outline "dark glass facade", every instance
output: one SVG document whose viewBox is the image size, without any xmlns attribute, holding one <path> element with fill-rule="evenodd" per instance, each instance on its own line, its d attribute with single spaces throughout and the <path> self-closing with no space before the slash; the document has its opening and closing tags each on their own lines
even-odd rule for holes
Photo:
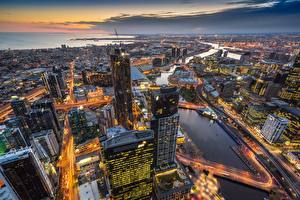
<svg viewBox="0 0 300 200">
<path fill-rule="evenodd" d="M 13 98 L 11 102 L 11 106 L 15 115 L 18 116 L 23 116 L 26 114 L 27 110 L 27 106 L 26 103 L 27 105 L 26 99 L 22 98 L 14 97 L 16 98 Z"/>
<path fill-rule="evenodd" d="M 55 123 L 58 130 L 62 130 L 61 129 L 58 118 L 56 110 L 54 106 L 54 104 L 52 100 L 48 99 L 43 99 L 36 101 L 31 105 L 32 109 L 49 109 L 51 112 L 53 116 L 54 120 Z"/>
<path fill-rule="evenodd" d="M 115 49 L 114 54 L 110 55 L 110 59 L 112 71 L 112 75 L 114 92 L 114 100 L 115 116 L 119 124 L 128 129 L 132 129 L 133 125 L 132 124 L 133 119 L 132 108 L 132 95 L 131 80 L 130 59 L 128 55 L 124 53 L 121 49 Z"/>
<path fill-rule="evenodd" d="M 59 82 L 59 78 L 57 74 L 53 73 L 45 73 L 42 75 L 42 79 L 47 90 L 51 96 L 53 98 L 60 99 L 60 100 L 64 98 L 64 93 L 61 88 Z"/>
<path fill-rule="evenodd" d="M 152 91 L 152 96 L 151 94 L 152 102 L 151 100 L 152 108 L 152 113 L 155 117 L 159 118 L 163 117 L 170 116 L 178 112 L 179 93 L 176 87 L 172 87 L 164 86 L 157 90 Z"/>
<path fill-rule="evenodd" d="M 60 133 L 56 125 L 54 117 L 50 109 L 34 109 L 26 115 L 26 121 L 30 130 L 31 130 L 31 133 L 39 132 L 43 130 L 47 130 L 52 129 L 54 132 L 58 141 L 60 141 L 61 137 Z"/>
<path fill-rule="evenodd" d="M 52 190 L 50 183 L 46 179 L 46 174 L 43 173 L 43 170 L 39 164 L 37 159 L 34 155 L 32 151 L 23 150 L 22 152 L 18 152 L 13 155 L 5 155 L 5 158 L 1 156 L 0 161 L 1 169 L 6 178 L 21 200 L 35 200 L 48 199 L 53 198 Z"/>
<path fill-rule="evenodd" d="M 86 114 L 84 110 L 76 108 L 73 108 L 69 113 L 69 121 L 72 133 L 73 134 L 78 135 L 82 135 L 87 132 L 88 127 L 87 124 Z"/>
<path fill-rule="evenodd" d="M 155 136 L 155 147 L 156 145 L 155 154 L 155 167 L 157 171 L 162 171 L 167 170 L 171 168 L 176 167 L 175 161 L 176 145 L 176 141 L 178 129 L 179 120 L 178 107 L 179 95 L 178 91 L 176 87 L 171 87 L 163 86 L 158 90 L 152 91 L 152 111 L 153 117 L 151 123 L 151 128 L 154 132 Z"/>
</svg>

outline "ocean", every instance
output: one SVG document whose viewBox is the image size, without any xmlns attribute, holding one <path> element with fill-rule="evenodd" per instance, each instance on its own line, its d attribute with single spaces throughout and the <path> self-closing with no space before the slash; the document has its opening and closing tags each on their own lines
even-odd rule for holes
<svg viewBox="0 0 300 200">
<path fill-rule="evenodd" d="M 5 50 L 9 49 L 13 50 L 18 49 L 33 49 L 50 48 L 54 48 L 61 47 L 62 43 L 70 47 L 80 47 L 90 45 L 105 45 L 114 43 L 119 41 L 109 39 L 109 38 L 116 39 L 116 36 L 112 35 L 98 34 L 86 34 L 64 33 L 33 33 L 25 32 L 27 33 L 17 32 L 0 32 L 0 50 Z M 122 43 L 130 43 L 134 41 L 134 36 L 125 35 L 121 35 L 118 37 L 122 38 Z M 79 38 L 99 38 L 102 40 L 73 40 Z"/>
</svg>

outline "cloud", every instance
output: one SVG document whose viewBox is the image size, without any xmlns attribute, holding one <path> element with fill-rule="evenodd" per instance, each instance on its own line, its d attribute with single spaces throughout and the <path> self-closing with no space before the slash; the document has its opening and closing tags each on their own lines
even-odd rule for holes
<svg viewBox="0 0 300 200">
<path fill-rule="evenodd" d="M 274 2 L 274 0 L 242 0 L 240 1 L 233 1 L 226 3 L 229 5 L 239 5 L 243 4 L 250 5 L 254 5 L 267 3 Z"/>
<path fill-rule="evenodd" d="M 52 27 L 57 30 L 61 31 L 65 30 L 70 31 L 104 32 L 109 32 L 113 33 L 114 27 L 122 34 L 136 34 L 171 33 L 177 34 L 186 33 L 256 33 L 279 32 L 300 32 L 300 26 L 299 22 L 300 16 L 300 1 L 294 0 L 277 1 L 263 0 L 241 0 L 226 2 L 237 6 L 226 9 L 222 8 L 215 11 L 205 12 L 206 11 L 198 12 L 183 13 L 171 12 L 162 12 L 153 14 L 133 15 L 135 14 L 122 13 L 117 16 L 109 18 L 103 21 L 72 21 L 61 23 L 36 23 L 33 28 L 41 27 L 47 30 Z M 0 23 L 0 31 L 3 30 Z M 189 3 L 193 1 L 184 2 L 181 3 Z"/>
<path fill-rule="evenodd" d="M 110 18 L 102 22 L 87 22 L 83 21 L 74 23 L 89 24 L 93 25 L 92 29 L 101 29 L 111 31 L 115 28 L 117 28 L 118 32 L 130 34 L 135 33 L 255 33 L 278 32 L 300 32 L 300 26 L 299 22 L 300 16 L 300 1 L 278 2 L 272 1 L 272 4 L 268 6 L 259 6 L 250 0 L 246 0 L 247 4 L 256 6 L 247 6 L 225 10 L 213 13 L 198 13 L 196 12 L 185 15 L 174 16 L 174 13 L 164 13 L 148 15 L 130 15 L 126 14 Z M 269 1 L 259 0 L 259 4 L 271 3 Z"/>
</svg>

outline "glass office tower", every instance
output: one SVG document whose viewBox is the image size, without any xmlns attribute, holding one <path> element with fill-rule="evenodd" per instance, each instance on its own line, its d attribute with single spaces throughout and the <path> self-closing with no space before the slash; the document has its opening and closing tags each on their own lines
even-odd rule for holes
<svg viewBox="0 0 300 200">
<path fill-rule="evenodd" d="M 114 100 L 115 116 L 119 124 L 126 128 L 130 130 L 133 126 L 132 124 L 133 120 L 132 107 L 132 97 L 131 78 L 130 59 L 128 54 L 124 53 L 124 51 L 120 49 L 115 49 L 114 53 L 110 55 L 110 59 L 112 71 L 112 75 L 114 92 Z"/>
<path fill-rule="evenodd" d="M 154 132 L 155 136 L 155 143 L 156 147 L 155 158 L 155 164 L 156 170 L 161 171 L 166 170 L 170 168 L 176 167 L 175 160 L 176 146 L 176 142 L 179 120 L 178 107 L 179 95 L 177 87 L 162 86 L 159 90 L 153 90 L 151 95 L 152 101 L 151 100 L 152 108 L 152 113 L 153 115 L 151 123 L 151 128 Z"/>
<path fill-rule="evenodd" d="M 108 173 L 108 177 L 110 182 L 110 188 L 113 199 L 118 200 L 124 199 L 137 200 L 149 199 L 152 197 L 153 181 L 154 136 L 153 131 L 149 130 L 144 131 L 129 131 L 116 134 L 111 138 L 103 142 L 104 154 L 105 161 Z"/>
</svg>

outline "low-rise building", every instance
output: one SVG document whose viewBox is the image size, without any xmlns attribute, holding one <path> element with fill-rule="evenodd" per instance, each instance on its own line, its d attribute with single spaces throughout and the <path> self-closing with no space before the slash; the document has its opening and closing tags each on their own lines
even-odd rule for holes
<svg viewBox="0 0 300 200">
<path fill-rule="evenodd" d="M 278 140 L 283 132 L 286 128 L 288 123 L 288 120 L 286 119 L 273 114 L 269 114 L 266 121 L 265 122 L 263 128 L 261 129 L 261 133 L 268 142 L 272 143 L 278 141 Z"/>
</svg>

